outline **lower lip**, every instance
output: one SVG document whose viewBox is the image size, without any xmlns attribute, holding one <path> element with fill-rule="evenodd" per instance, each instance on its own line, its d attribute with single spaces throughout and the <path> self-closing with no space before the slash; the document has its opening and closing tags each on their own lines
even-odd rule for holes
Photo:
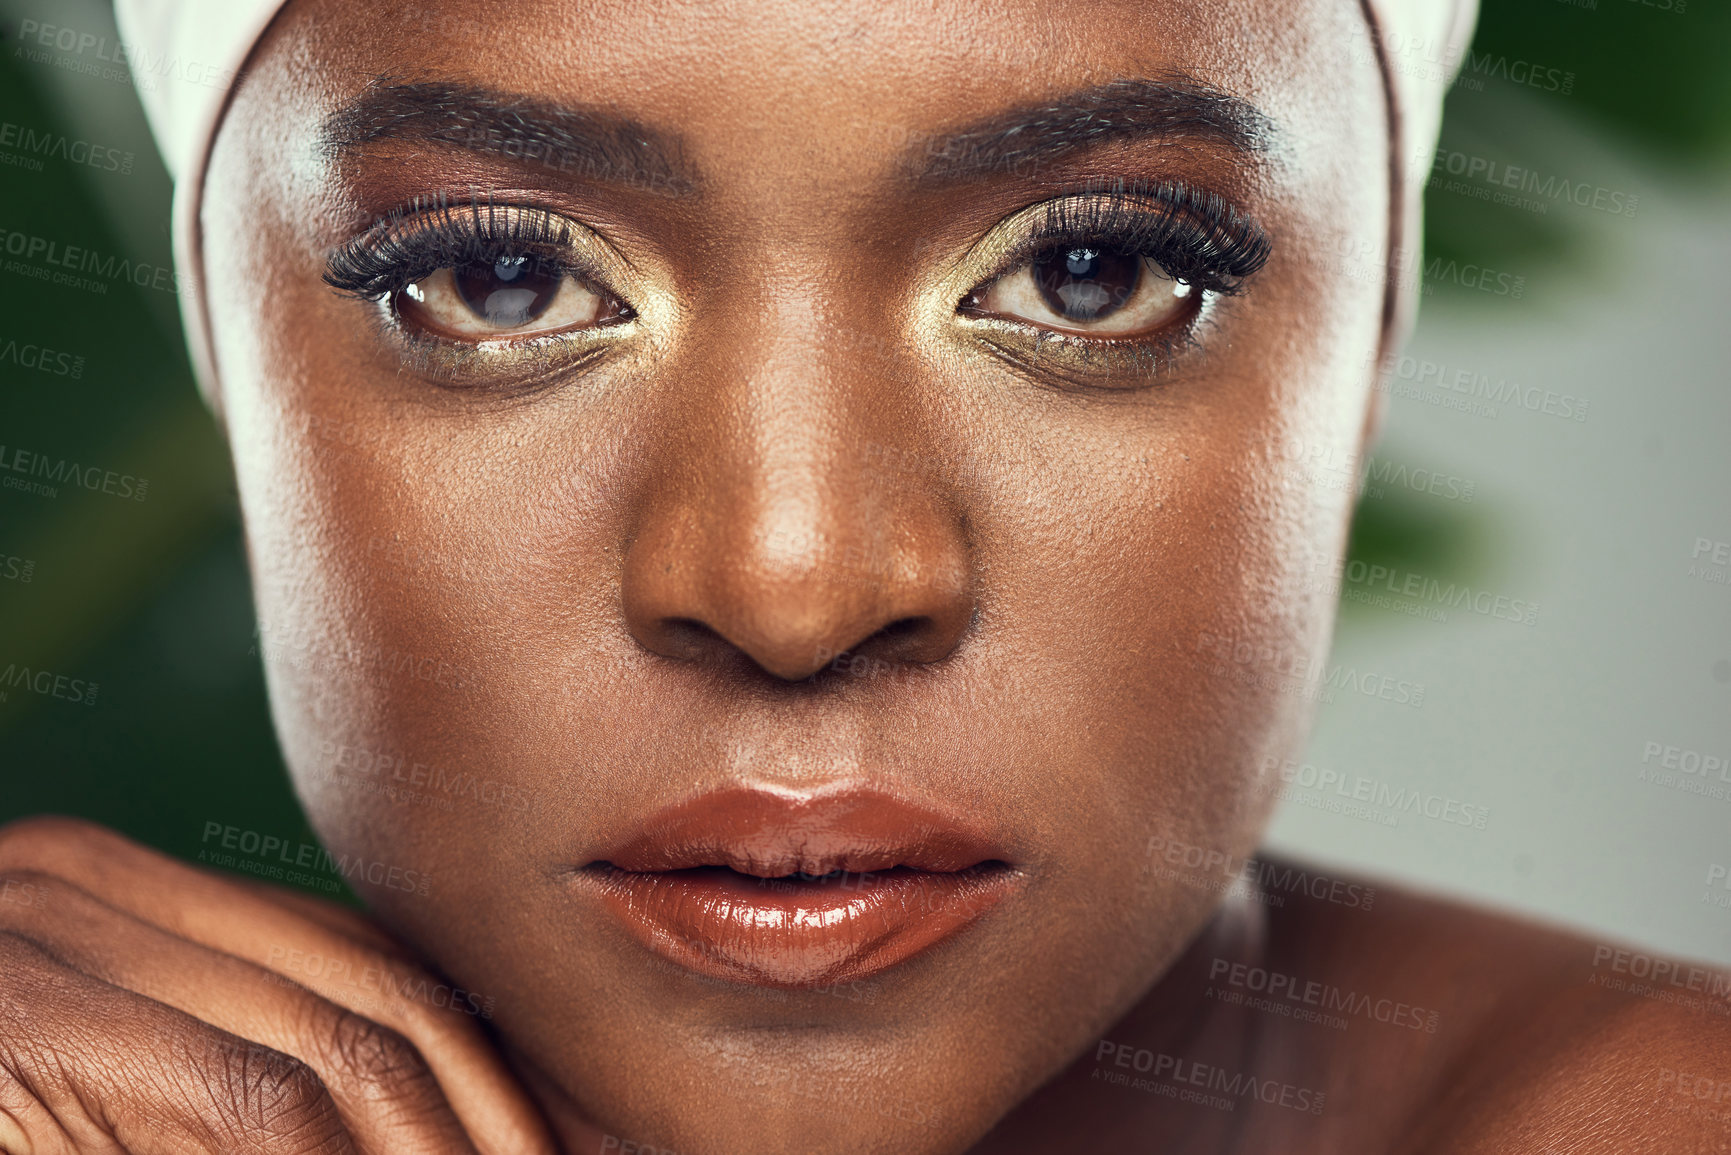
<svg viewBox="0 0 1731 1155">
<path fill-rule="evenodd" d="M 901 962 L 955 934 L 1009 896 L 1019 877 L 1008 868 L 994 863 L 951 872 L 920 871 L 904 868 L 807 882 L 754 878 L 719 867 L 657 872 L 626 871 L 600 863 L 587 872 L 597 880 L 602 901 L 644 945 L 676 963 L 709 976 L 776 987 L 808 988 L 861 979 Z"/>
</svg>

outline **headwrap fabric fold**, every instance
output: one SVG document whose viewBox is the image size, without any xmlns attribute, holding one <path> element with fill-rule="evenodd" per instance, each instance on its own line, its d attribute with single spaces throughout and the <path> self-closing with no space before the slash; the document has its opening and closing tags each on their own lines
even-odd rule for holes
<svg viewBox="0 0 1731 1155">
<path fill-rule="evenodd" d="M 190 298 L 181 299 L 181 314 L 192 363 L 201 392 L 214 408 L 218 403 L 217 376 L 208 324 L 199 217 L 202 189 L 210 150 L 231 94 L 254 47 L 286 0 L 114 0 L 119 34 L 133 60 L 194 61 L 210 83 L 191 83 L 172 76 L 138 90 L 157 146 L 174 181 L 171 211 L 172 247 L 180 284 L 191 286 Z"/>
<path fill-rule="evenodd" d="M 195 75 L 216 79 L 197 84 L 174 77 L 140 91 L 149 123 L 175 183 L 173 211 L 174 252 L 182 283 L 193 285 L 193 300 L 183 302 L 182 312 L 195 371 L 206 397 L 215 402 L 215 366 L 208 330 L 199 225 L 199 207 L 208 156 L 229 97 L 252 51 L 286 0 L 114 0 L 119 32 L 135 59 L 196 61 Z M 1361 0 L 1367 24 L 1366 39 L 1384 79 L 1390 140 L 1390 227 L 1382 354 L 1394 351 L 1402 343 L 1416 313 L 1418 252 L 1421 235 L 1422 193 L 1441 120 L 1442 98 L 1460 63 L 1476 16 L 1477 0 Z"/>
<path fill-rule="evenodd" d="M 1422 194 L 1431 169 L 1443 113 L 1443 100 L 1462 62 L 1476 22 L 1479 0 L 1362 0 L 1368 37 L 1384 79 L 1390 142 L 1390 234 L 1388 238 L 1383 333 L 1378 366 L 1403 345 L 1417 315 L 1419 259 L 1422 247 Z"/>
</svg>

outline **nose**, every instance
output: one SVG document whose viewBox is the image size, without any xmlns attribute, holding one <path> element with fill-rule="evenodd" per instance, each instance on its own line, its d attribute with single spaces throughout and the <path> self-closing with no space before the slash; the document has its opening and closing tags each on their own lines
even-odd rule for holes
<svg viewBox="0 0 1731 1155">
<path fill-rule="evenodd" d="M 874 405 L 868 389 L 814 387 L 814 362 L 808 355 L 795 376 L 765 368 L 733 390 L 708 373 L 703 399 L 685 408 L 647 486 L 624 561 L 623 610 L 631 634 L 648 650 L 674 660 L 723 663 L 743 657 L 777 680 L 806 680 L 844 652 L 899 663 L 936 663 L 953 653 L 975 615 L 974 575 L 964 516 L 938 454 L 908 450 L 918 426 L 903 404 Z"/>
</svg>

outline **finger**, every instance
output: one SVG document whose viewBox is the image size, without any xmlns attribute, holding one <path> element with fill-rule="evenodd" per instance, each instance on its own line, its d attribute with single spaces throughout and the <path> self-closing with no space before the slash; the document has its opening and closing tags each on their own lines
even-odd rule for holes
<svg viewBox="0 0 1731 1155">
<path fill-rule="evenodd" d="M 0 829 L 0 869 L 37 868 L 77 885 L 111 905 L 168 933 L 271 969 L 407 1037 L 421 1053 L 481 1155 L 554 1155 L 556 1149 L 540 1114 L 471 1015 L 432 1004 L 421 992 L 450 990 L 407 961 L 406 953 L 352 940 L 338 929 L 342 917 L 313 923 L 257 886 L 244 886 L 187 865 L 92 824 L 65 818 L 35 818 Z M 293 973 L 287 964 L 296 950 L 328 962 L 317 974 Z M 391 976 L 391 982 L 367 983 L 367 976 Z"/>
<path fill-rule="evenodd" d="M 400 955 L 408 960 L 400 945 L 360 912 L 312 895 L 244 876 L 235 876 L 224 879 L 250 892 L 260 899 L 284 906 L 314 923 L 383 954 Z"/>
<path fill-rule="evenodd" d="M 62 1155 L 357 1155 L 334 1103 L 313 1070 L 298 1060 L 223 1032 L 183 1013 L 77 972 L 37 945 L 13 934 L 0 932 L 0 1093 L 10 1105 L 7 1150 Z"/>
<path fill-rule="evenodd" d="M 423 1057 L 406 1037 L 252 963 L 170 935 L 107 904 L 70 883 L 14 873 L 4 876 L 38 887 L 53 886 L 54 903 L 1 914 L 9 931 L 28 938 L 77 971 L 175 1008 L 228 1033 L 292 1056 L 311 1066 L 329 1092 L 360 1155 L 474 1155 L 474 1150 Z"/>
</svg>

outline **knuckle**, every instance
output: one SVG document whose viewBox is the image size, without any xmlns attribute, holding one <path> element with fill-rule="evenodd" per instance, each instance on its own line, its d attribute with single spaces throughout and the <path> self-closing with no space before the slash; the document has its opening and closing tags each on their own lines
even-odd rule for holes
<svg viewBox="0 0 1731 1155">
<path fill-rule="evenodd" d="M 195 1067 L 205 1079 L 207 1100 L 214 1112 L 210 1127 L 227 1150 L 310 1153 L 321 1155 L 348 1150 L 347 1136 L 337 1108 L 323 1081 L 309 1065 L 294 1057 L 264 1046 L 231 1039 L 214 1043 L 219 1053 Z"/>
<path fill-rule="evenodd" d="M 108 1136 L 115 1119 L 180 1136 L 191 1148 L 248 1155 L 352 1155 L 353 1147 L 335 1103 L 317 1073 L 301 1060 L 238 1037 L 134 993 L 107 986 L 76 973 L 26 935 L 0 929 L 0 1110 L 21 1104 L 28 1109 L 47 1092 L 97 1133 Z"/>
<path fill-rule="evenodd" d="M 35 942 L 23 935 L 10 930 L 0 930 L 0 1067 L 12 1074 L 35 1050 L 38 1017 L 50 1003 L 55 982 L 52 974 L 55 964 Z"/>
<path fill-rule="evenodd" d="M 312 1034 L 322 1068 L 348 1092 L 370 1100 L 386 1100 L 420 1103 L 439 1096 L 436 1079 L 413 1043 L 399 1032 L 340 1006 L 326 1003 L 319 1013 L 323 1021 L 315 1025 Z"/>
<path fill-rule="evenodd" d="M 42 1136 L 43 1094 L 53 1092 L 59 1074 L 65 1069 L 67 1056 L 42 1037 L 38 1016 L 41 1012 L 43 979 L 40 973 L 44 959 L 36 945 L 9 932 L 0 932 L 0 1151 L 35 1152 L 33 1136 Z"/>
<path fill-rule="evenodd" d="M 15 929 L 0 929 L 0 1043 L 5 1042 L 9 1033 L 4 1027 L 17 1028 L 24 1022 L 40 1016 L 59 1004 L 70 990 L 65 965 L 51 955 L 32 937 Z"/>
</svg>

